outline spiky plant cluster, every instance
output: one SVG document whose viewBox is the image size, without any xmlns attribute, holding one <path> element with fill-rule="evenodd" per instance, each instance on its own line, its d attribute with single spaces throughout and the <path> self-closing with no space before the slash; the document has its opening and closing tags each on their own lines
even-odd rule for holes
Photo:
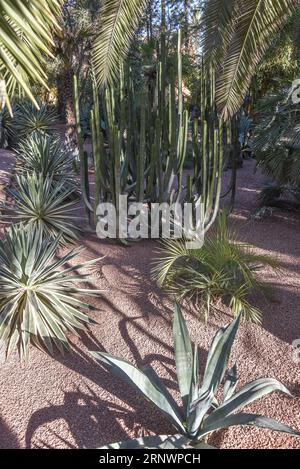
<svg viewBox="0 0 300 469">
<path fill-rule="evenodd" d="M 259 280 L 257 273 L 262 266 L 269 266 L 273 268 L 278 268 L 278 262 L 270 256 L 255 254 L 251 245 L 237 242 L 233 232 L 229 230 L 225 213 L 219 216 L 217 232 L 206 237 L 202 248 L 194 249 L 188 249 L 184 240 L 170 240 L 163 242 L 163 247 L 159 249 L 158 258 L 153 269 L 153 276 L 162 287 L 175 294 L 179 299 L 188 298 L 195 298 L 201 305 L 206 319 L 218 300 L 223 300 L 231 309 L 234 316 L 241 311 L 246 318 L 255 322 L 260 322 L 261 316 L 260 310 L 249 303 L 249 295 L 255 291 L 268 293 L 267 285 Z"/>
<path fill-rule="evenodd" d="M 61 235 L 61 241 L 64 243 L 78 239 L 78 228 L 74 225 L 75 217 L 75 206 L 77 202 L 70 199 L 75 190 L 71 187 L 65 186 L 65 181 L 63 180 L 54 184 L 51 176 L 44 177 L 35 173 L 17 176 L 13 188 L 9 188 L 7 191 L 11 201 L 5 205 L 6 214 L 2 218 L 11 220 L 15 223 L 21 223 L 31 229 L 37 229 L 42 232 L 44 237 L 54 239 Z"/>
<path fill-rule="evenodd" d="M 56 182 L 64 180 L 66 184 L 74 185 L 74 178 L 72 170 L 72 156 L 59 137 L 34 134 L 20 144 L 16 152 L 17 154 L 17 164 L 19 172 L 40 174 L 45 178 L 49 176 Z"/>
<path fill-rule="evenodd" d="M 59 243 L 59 238 L 51 242 L 43 237 L 41 230 L 26 229 L 21 225 L 17 227 L 12 226 L 8 231 L 4 240 L 0 240 L 0 339 L 6 348 L 7 356 L 13 349 L 17 348 L 22 359 L 27 359 L 29 355 L 29 345 L 32 344 L 53 354 L 56 349 L 62 353 L 69 348 L 69 344 L 66 331 L 78 335 L 78 330 L 85 330 L 87 325 L 92 322 L 85 312 L 92 308 L 81 299 L 88 295 L 98 295 L 100 291 L 77 288 L 76 283 L 85 281 L 87 276 L 77 271 L 96 263 L 98 259 L 69 267 L 69 263 L 81 252 L 83 248 L 75 248 L 56 259 L 56 253 Z"/>
<path fill-rule="evenodd" d="M 31 102 L 19 104 L 17 113 L 13 116 L 13 131 L 16 142 L 29 137 L 33 134 L 52 135 L 57 133 L 56 127 L 58 123 L 58 118 L 55 110 L 49 108 L 47 104 L 41 103 L 38 110 Z"/>
</svg>

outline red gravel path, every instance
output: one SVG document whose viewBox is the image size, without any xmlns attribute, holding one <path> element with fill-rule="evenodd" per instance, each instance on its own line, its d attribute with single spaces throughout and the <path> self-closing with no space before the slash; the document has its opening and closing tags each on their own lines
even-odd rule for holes
<svg viewBox="0 0 300 469">
<path fill-rule="evenodd" d="M 126 439 L 146 433 L 173 431 L 167 421 L 123 382 L 106 372 L 89 357 L 88 350 L 105 350 L 135 362 L 139 365 L 151 364 L 170 388 L 175 390 L 171 331 L 172 305 L 169 299 L 158 290 L 150 279 L 150 269 L 155 243 L 144 241 L 128 249 L 115 243 L 101 242 L 92 234 L 85 237 L 86 259 L 105 254 L 106 258 L 90 276 L 90 286 L 107 289 L 100 300 L 92 300 L 98 311 L 94 316 L 98 324 L 91 327 L 91 335 L 82 339 L 73 338 L 74 352 L 62 358 L 57 355 L 56 360 L 33 348 L 30 363 L 26 366 L 20 364 L 16 355 L 1 365 L 0 384 L 0 448 L 28 447 L 33 448 L 95 447 L 108 442 Z M 300 429 L 300 396 L 299 379 L 300 365 L 292 361 L 292 341 L 300 337 L 300 259 L 299 214 L 279 212 L 272 217 L 259 222 L 249 220 L 249 216 L 256 206 L 256 196 L 263 177 L 253 174 L 253 162 L 247 161 L 243 169 L 239 170 L 239 182 L 235 220 L 240 237 L 256 245 L 261 251 L 279 256 L 286 270 L 282 277 L 274 277 L 267 269 L 262 276 L 276 284 L 276 296 L 273 303 L 259 303 L 264 315 L 263 326 L 248 324 L 241 326 L 233 351 L 232 361 L 237 361 L 241 384 L 261 376 L 275 377 L 282 381 L 298 398 L 288 398 L 276 393 L 248 406 L 247 411 L 265 414 Z M 300 439 L 261 429 L 235 428 L 218 432 L 211 440 L 212 444 L 225 448 L 300 448 Z M 226 313 L 211 317 L 208 325 L 203 324 L 196 315 L 186 309 L 186 316 L 193 339 L 199 343 L 202 371 L 209 344 L 218 327 L 230 320 Z"/>
</svg>

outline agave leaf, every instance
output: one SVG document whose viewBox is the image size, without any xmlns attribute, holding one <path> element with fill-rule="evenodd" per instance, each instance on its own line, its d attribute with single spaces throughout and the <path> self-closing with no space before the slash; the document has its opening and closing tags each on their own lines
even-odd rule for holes
<svg viewBox="0 0 300 469">
<path fill-rule="evenodd" d="M 239 425 L 246 426 L 255 426 L 272 430 L 281 432 L 288 433 L 294 436 L 300 436 L 300 432 L 295 430 L 290 427 L 279 422 L 274 419 L 256 414 L 244 413 L 230 415 L 224 418 L 209 422 L 205 421 L 204 425 L 201 431 L 198 435 L 199 440 L 210 433 L 219 429 L 226 428 L 233 426 Z"/>
<path fill-rule="evenodd" d="M 122 442 L 114 443 L 103 446 L 98 449 L 140 449 L 145 448 L 170 449 L 183 448 L 189 445 L 190 440 L 182 435 L 178 434 L 173 435 L 168 435 L 148 436 L 134 439 Z"/>
<path fill-rule="evenodd" d="M 228 371 L 225 383 L 224 382 L 223 397 L 224 401 L 228 400 L 232 395 L 234 392 L 238 382 L 237 371 L 236 363 L 232 368 Z"/>
<path fill-rule="evenodd" d="M 265 395 L 275 391 L 280 391 L 286 394 L 291 395 L 287 388 L 281 383 L 275 379 L 271 378 L 260 378 L 249 383 L 242 387 L 237 393 L 227 400 L 215 410 L 207 417 L 206 422 L 208 424 L 212 421 L 220 420 L 236 412 L 245 406 L 257 399 Z"/>
<path fill-rule="evenodd" d="M 175 356 L 177 375 L 180 391 L 182 399 L 185 417 L 186 418 L 188 414 L 189 393 L 190 393 L 193 375 L 193 357 L 192 344 L 189 335 L 185 320 L 180 307 L 176 301 L 174 309 L 173 336 Z"/>
<path fill-rule="evenodd" d="M 241 318 L 241 313 L 228 325 L 220 329 L 215 336 L 208 354 L 203 382 L 200 392 L 204 393 L 208 390 L 212 390 L 214 394 L 224 376 L 232 347 L 238 328 Z"/>
<path fill-rule="evenodd" d="M 197 434 L 205 416 L 208 412 L 212 404 L 214 399 L 214 395 L 212 390 L 208 389 L 203 393 L 201 393 L 200 397 L 193 403 L 190 406 L 188 418 L 188 433 L 193 439 Z"/>
<path fill-rule="evenodd" d="M 91 352 L 92 356 L 106 367 L 107 367 L 135 388 L 139 390 L 144 396 L 158 407 L 171 421 L 176 428 L 185 433 L 185 429 L 181 420 L 181 417 L 176 408 L 175 409 L 168 399 L 163 393 L 163 392 L 151 378 L 127 361 L 117 358 L 103 352 Z"/>
</svg>

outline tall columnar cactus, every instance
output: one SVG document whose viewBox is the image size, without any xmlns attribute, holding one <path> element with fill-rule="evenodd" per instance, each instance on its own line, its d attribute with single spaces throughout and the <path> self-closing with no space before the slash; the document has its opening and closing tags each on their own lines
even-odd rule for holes
<svg viewBox="0 0 300 469">
<path fill-rule="evenodd" d="M 81 185 L 81 189 L 82 197 L 86 215 L 88 222 L 90 222 L 90 214 L 93 210 L 90 201 L 89 181 L 88 174 L 88 156 L 84 149 L 84 144 L 82 134 L 81 122 L 80 117 L 80 105 L 78 83 L 78 79 L 76 75 L 74 75 L 73 80 L 73 87 L 74 101 L 76 121 L 77 145 L 78 150 L 79 154 L 80 165 Z"/>
<path fill-rule="evenodd" d="M 215 101 L 215 80 L 214 71 L 212 67 L 207 70 L 203 64 L 201 78 L 201 91 L 200 130 L 197 121 L 193 124 L 193 145 L 194 167 L 193 192 L 194 190 L 196 203 L 201 203 L 202 217 L 205 232 L 209 230 L 216 218 L 218 212 L 221 194 L 221 181 L 224 158 L 224 152 L 231 142 L 230 122 L 225 122 L 218 116 Z"/>
<path fill-rule="evenodd" d="M 177 50 L 172 64 L 167 52 L 164 1 L 162 1 L 162 34 L 157 49 L 157 57 L 155 86 L 145 74 L 143 85 L 134 82 L 132 70 L 128 64 L 121 67 L 119 84 L 113 88 L 109 86 L 100 97 L 96 88 L 94 88 L 94 103 L 91 118 L 93 156 L 95 171 L 95 195 L 94 212 L 96 221 L 96 209 L 99 202 L 113 202 L 118 212 L 119 195 L 126 194 L 133 200 L 146 203 L 155 202 L 193 202 L 200 205 L 205 230 L 209 229 L 217 215 L 221 191 L 221 179 L 224 149 L 229 142 L 227 126 L 218 116 L 215 103 L 215 78 L 213 69 L 206 70 L 202 65 L 200 119 L 196 119 L 192 124 L 193 131 L 192 144 L 194 160 L 194 172 L 183 179 L 184 165 L 187 151 L 189 116 L 184 104 L 182 70 L 182 38 L 180 29 L 178 33 Z M 85 179 L 82 186 L 86 189 Z"/>
</svg>

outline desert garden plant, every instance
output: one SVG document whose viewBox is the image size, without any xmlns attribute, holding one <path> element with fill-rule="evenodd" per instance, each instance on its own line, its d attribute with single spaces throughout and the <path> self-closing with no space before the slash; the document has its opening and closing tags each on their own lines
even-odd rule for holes
<svg viewBox="0 0 300 469">
<path fill-rule="evenodd" d="M 242 311 L 244 317 L 255 322 L 260 322 L 261 312 L 249 302 L 249 295 L 254 292 L 268 293 L 268 286 L 258 279 L 257 271 L 264 266 L 268 266 L 274 269 L 278 268 L 278 261 L 269 255 L 254 254 L 252 246 L 237 241 L 234 232 L 228 228 L 228 222 L 225 213 L 220 212 L 216 232 L 206 236 L 203 247 L 195 249 L 188 249 L 184 240 L 175 239 L 163 241 L 153 268 L 153 275 L 161 287 L 175 294 L 180 300 L 184 298 L 195 298 L 197 303 L 201 304 L 201 309 L 207 320 L 211 307 L 215 307 L 218 300 L 222 300 L 229 305 L 234 316 Z"/>
<path fill-rule="evenodd" d="M 30 343 L 53 354 L 56 349 L 62 353 L 69 348 L 69 344 L 66 332 L 78 335 L 78 330 L 85 330 L 87 325 L 92 322 L 86 313 L 92 307 L 81 299 L 89 295 L 99 295 L 100 291 L 96 290 L 78 288 L 74 283 L 86 281 L 87 275 L 82 273 L 77 273 L 79 269 L 88 267 L 96 263 L 98 259 L 70 266 L 69 262 L 82 252 L 83 248 L 75 248 L 58 257 L 56 252 L 60 241 L 59 237 L 51 242 L 43 238 L 41 230 L 26 229 L 21 225 L 17 227 L 12 226 L 8 231 L 4 240 L 0 240 L 0 343 L 5 346 L 7 355 L 16 347 L 22 359 L 28 359 Z"/>
<path fill-rule="evenodd" d="M 41 103 L 38 110 L 30 101 L 17 105 L 17 111 L 12 120 L 13 125 L 12 129 L 15 139 L 15 143 L 34 134 L 53 135 L 57 134 L 57 130 L 56 126 L 58 123 L 58 118 L 55 109 L 51 109 L 46 103 Z"/>
<path fill-rule="evenodd" d="M 173 336 L 177 376 L 182 402 L 182 407 L 180 407 L 152 368 L 148 367 L 143 370 L 138 369 L 130 363 L 124 360 L 103 352 L 91 352 L 94 358 L 102 364 L 105 368 L 119 376 L 136 389 L 159 409 L 171 422 L 177 431 L 175 435 L 148 437 L 127 442 L 108 445 L 104 448 L 149 447 L 160 447 L 169 448 L 181 446 L 192 446 L 196 448 L 206 448 L 206 438 L 216 430 L 238 425 L 245 426 L 256 426 L 300 436 L 299 432 L 271 418 L 255 414 L 238 412 L 245 406 L 271 392 L 278 391 L 290 395 L 286 387 L 274 378 L 261 378 L 250 382 L 236 391 L 238 379 L 236 365 L 226 372 L 231 350 L 240 322 L 242 314 L 238 314 L 232 322 L 218 331 L 213 340 L 208 355 L 201 388 L 199 385 L 199 375 L 198 348 L 191 342 L 184 317 L 177 303 L 175 309 L 173 327 Z M 225 376 L 222 394 L 218 392 Z"/>
<path fill-rule="evenodd" d="M 72 155 L 71 154 L 59 137 L 36 134 L 31 136 L 19 144 L 17 151 L 17 166 L 19 172 L 40 174 L 45 178 L 50 176 L 55 183 L 64 179 L 65 183 L 74 186 L 73 163 Z"/>
<path fill-rule="evenodd" d="M 0 218 L 15 223 L 21 223 L 31 229 L 37 229 L 41 231 L 44 237 L 55 239 L 59 234 L 62 242 L 69 242 L 78 239 L 79 229 L 74 225 L 75 215 L 75 209 L 76 201 L 70 199 L 75 190 L 71 187 L 66 186 L 64 179 L 54 183 L 52 177 L 44 177 L 40 174 L 33 173 L 27 174 L 16 176 L 14 187 L 6 189 L 11 202 L 5 204 L 3 208 L 5 214 Z"/>
</svg>

